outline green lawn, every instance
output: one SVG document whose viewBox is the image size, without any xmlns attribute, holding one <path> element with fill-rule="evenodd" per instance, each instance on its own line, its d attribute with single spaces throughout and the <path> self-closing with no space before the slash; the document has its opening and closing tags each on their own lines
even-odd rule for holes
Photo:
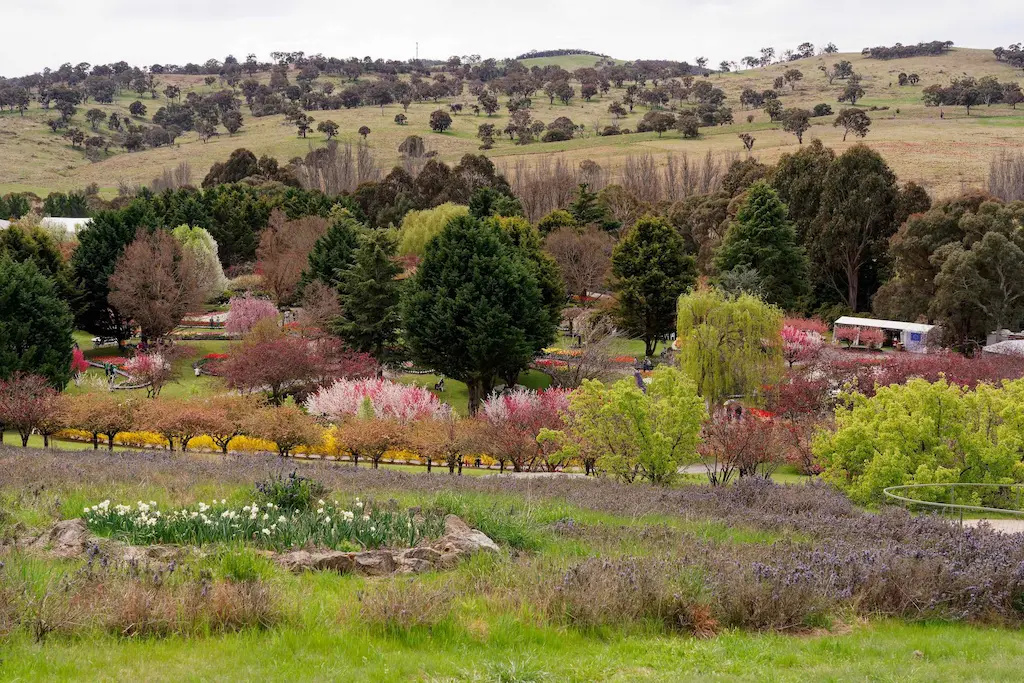
<svg viewBox="0 0 1024 683">
<path fill-rule="evenodd" d="M 392 637 L 371 634 L 335 623 L 330 608 L 354 597 L 355 579 L 350 586 L 318 591 L 325 603 L 321 621 L 305 629 L 289 628 L 203 639 L 119 640 L 109 637 L 86 638 L 75 642 L 37 644 L 18 638 L 7 647 L 0 672 L 6 680 L 214 680 L 463 681 L 693 681 L 719 678 L 727 680 L 834 681 L 859 680 L 903 681 L 1018 680 L 1024 661 L 1024 642 L 1016 632 L 936 624 L 912 625 L 886 623 L 857 627 L 849 634 L 805 637 L 728 633 L 709 640 L 644 636 L 595 638 L 551 628 L 538 628 L 503 615 L 484 619 L 471 627 L 453 627 L 434 634 L 422 633 Z M 329 582 L 311 577 L 305 581 L 312 587 Z"/>
<path fill-rule="evenodd" d="M 175 379 L 162 389 L 161 396 L 171 398 L 184 398 L 208 396 L 223 392 L 224 388 L 222 380 L 208 376 L 195 377 L 192 363 L 210 353 L 227 353 L 233 342 L 229 341 L 215 340 L 213 341 L 199 341 L 179 342 L 179 346 L 186 346 L 195 350 L 190 353 L 177 359 L 172 364 Z M 75 333 L 75 339 L 83 350 L 85 357 L 90 360 L 113 356 L 128 357 L 130 353 L 120 350 L 116 346 L 92 347 L 91 337 L 82 333 Z M 81 385 L 69 384 L 67 390 L 71 395 L 91 391 L 106 391 L 105 377 L 102 369 L 92 368 L 86 372 Z M 145 396 L 145 389 L 127 391 L 128 395 Z"/>
</svg>

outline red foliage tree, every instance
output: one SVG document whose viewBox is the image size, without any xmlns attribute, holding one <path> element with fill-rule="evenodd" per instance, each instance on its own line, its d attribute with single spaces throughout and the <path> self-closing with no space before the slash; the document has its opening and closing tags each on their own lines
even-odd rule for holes
<svg viewBox="0 0 1024 683">
<path fill-rule="evenodd" d="M 740 419 L 733 419 L 723 411 L 705 423 L 698 451 L 703 455 L 709 481 L 713 486 L 726 485 L 735 476 L 760 476 L 767 479 L 785 459 L 785 452 L 779 442 L 777 425 L 774 420 L 761 418 L 748 414 Z"/>
<path fill-rule="evenodd" d="M 0 382 L 0 424 L 14 428 L 19 434 L 23 447 L 27 447 L 30 434 L 44 422 L 52 418 L 58 409 L 59 405 L 58 393 L 51 387 L 46 379 L 37 375 L 19 373 L 14 374 L 7 382 Z"/>
<path fill-rule="evenodd" d="M 370 376 L 376 371 L 376 364 L 369 355 L 347 352 L 337 339 L 310 340 L 288 336 L 282 336 L 274 339 L 243 343 L 225 360 L 220 363 L 220 372 L 231 388 L 247 392 L 266 392 L 271 402 L 278 406 L 287 394 L 305 394 L 338 378 Z"/>
<path fill-rule="evenodd" d="M 82 376 L 90 367 L 87 360 L 85 359 L 83 351 L 77 347 L 72 350 L 72 359 L 70 367 L 75 385 L 80 386 Z"/>
</svg>

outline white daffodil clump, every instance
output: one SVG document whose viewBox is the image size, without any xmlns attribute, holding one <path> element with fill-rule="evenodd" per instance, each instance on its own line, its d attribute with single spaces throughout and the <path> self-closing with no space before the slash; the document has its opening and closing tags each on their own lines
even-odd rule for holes
<svg viewBox="0 0 1024 683">
<path fill-rule="evenodd" d="M 114 505 L 108 500 L 83 508 L 83 519 L 96 534 L 116 537 L 136 545 L 153 543 L 197 546 L 216 543 L 247 543 L 280 551 L 302 547 L 323 547 L 335 549 L 374 548 L 385 546 L 413 546 L 422 539 L 440 536 L 443 531 L 443 516 L 439 514 L 414 515 L 410 512 L 375 506 L 357 498 L 350 508 L 319 499 L 316 510 L 287 510 L 272 502 L 262 503 L 252 502 L 239 507 L 229 506 L 226 499 L 204 502 L 164 513 L 155 501 L 138 501 L 134 506 Z"/>
</svg>

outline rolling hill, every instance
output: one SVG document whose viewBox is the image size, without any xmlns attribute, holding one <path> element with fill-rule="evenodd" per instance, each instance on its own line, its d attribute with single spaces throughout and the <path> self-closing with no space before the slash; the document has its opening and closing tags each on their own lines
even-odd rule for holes
<svg viewBox="0 0 1024 683">
<path fill-rule="evenodd" d="M 990 50 L 955 49 L 943 55 L 880 61 L 852 53 L 828 56 L 828 64 L 846 58 L 862 76 L 866 95 L 857 105 L 869 109 L 873 124 L 865 142 L 883 154 L 902 181 L 916 180 L 938 198 L 984 183 L 993 154 L 1024 145 L 1024 112 L 1005 105 L 979 106 L 968 117 L 963 109 L 925 107 L 921 99 L 923 88 L 964 75 L 998 77 L 1000 81 L 1023 80 L 1021 72 L 996 59 Z M 736 155 L 744 152 L 737 135 L 747 132 L 756 138 L 752 154 L 766 162 L 797 148 L 797 140 L 760 110 L 744 110 L 737 99 L 744 88 L 765 89 L 787 69 L 799 68 L 804 79 L 780 95 L 786 108 L 827 103 L 837 112 L 841 80 L 831 85 L 817 67 L 826 61 L 818 57 L 707 77 L 725 91 L 736 121 L 731 125 L 701 129 L 700 139 L 684 141 L 676 131 L 600 137 L 594 131 L 615 122 L 607 107 L 624 93 L 616 88 L 587 102 L 577 97 L 569 105 L 549 104 L 542 91 L 533 96 L 533 118 L 548 122 L 565 115 L 588 130 L 579 138 L 565 142 L 517 145 L 502 136 L 488 155 L 507 163 L 522 159 L 531 164 L 559 154 L 575 164 L 588 158 L 615 172 L 629 155 L 648 153 L 662 159 L 669 153 Z M 324 135 L 312 132 L 303 140 L 281 115 L 255 118 L 243 107 L 244 125 L 239 134 L 217 136 L 204 144 L 194 132 L 183 135 L 175 145 L 131 153 L 112 149 L 109 157 L 93 163 L 44 123 L 53 116 L 34 103 L 24 116 L 8 111 L 0 113 L 0 192 L 31 191 L 41 195 L 96 183 L 104 196 L 116 195 L 118 184 L 148 183 L 164 170 L 187 161 L 197 183 L 212 163 L 223 160 L 239 146 L 286 161 L 324 143 Z M 409 134 L 421 135 L 442 160 L 451 161 L 478 149 L 477 126 L 486 121 L 502 131 L 509 116 L 503 107 L 494 117 L 474 116 L 467 107 L 476 99 L 465 91 L 455 101 L 468 105 L 444 135 L 429 131 L 429 114 L 446 102 L 415 102 L 407 109 L 408 125 L 393 122 L 402 105 L 309 112 L 318 121 L 329 119 L 339 124 L 341 141 L 356 141 L 361 125 L 372 129 L 367 139 L 379 165 L 386 168 L 399 161 L 398 145 Z M 804 141 L 817 137 L 837 151 L 856 143 L 852 136 L 844 143 L 842 130 L 832 127 L 834 115 L 814 118 Z M 592 65 L 599 59 L 588 54 L 525 60 L 526 65 L 559 64 L 566 69 Z M 164 76 L 160 81 L 180 85 L 182 93 L 211 91 L 200 76 Z M 136 96 L 131 93 L 99 108 L 124 114 Z M 648 108 L 638 105 L 631 114 L 616 123 L 633 130 Z M 920 82 L 913 86 L 898 86 L 899 72 L 920 74 Z M 81 106 L 72 123 L 88 133 L 90 126 L 83 116 L 91 104 Z M 152 115 L 166 100 L 143 100 Z"/>
</svg>

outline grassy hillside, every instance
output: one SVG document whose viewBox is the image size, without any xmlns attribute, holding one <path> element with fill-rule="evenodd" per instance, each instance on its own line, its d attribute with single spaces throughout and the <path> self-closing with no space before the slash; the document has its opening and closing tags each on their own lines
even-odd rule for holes
<svg viewBox="0 0 1024 683">
<path fill-rule="evenodd" d="M 1016 111 L 1005 105 L 976 108 L 968 118 L 962 108 L 940 110 L 923 106 L 920 94 L 925 87 L 965 74 L 974 76 L 995 75 L 1002 81 L 1021 79 L 1021 73 L 997 61 L 988 50 L 956 49 L 942 56 L 879 61 L 856 54 L 834 55 L 827 62 L 849 59 L 863 79 L 866 96 L 857 106 L 889 106 L 888 111 L 869 112 L 873 122 L 866 142 L 884 155 L 902 181 L 915 180 L 940 197 L 983 184 L 990 159 L 1001 150 L 1019 148 L 1024 142 L 1024 107 Z M 165 169 L 187 160 L 199 181 L 213 162 L 225 159 L 233 149 L 244 146 L 259 154 L 271 154 L 284 162 L 325 142 L 318 132 L 303 141 L 281 116 L 257 118 L 246 115 L 243 129 L 234 136 L 223 135 L 203 144 L 193 132 L 182 137 L 175 146 L 133 153 L 112 150 L 112 156 L 93 164 L 44 124 L 53 114 L 34 107 L 23 117 L 11 112 L 0 113 L 0 193 L 27 190 L 43 195 L 52 190 L 68 190 L 96 182 L 107 197 L 115 193 L 119 181 L 146 184 Z M 792 92 L 787 85 L 781 100 L 786 107 L 828 103 L 838 112 L 841 80 L 830 86 L 818 67 L 824 59 L 818 57 L 709 78 L 727 93 L 727 104 L 733 108 L 736 125 L 703 129 L 699 140 L 684 140 L 675 132 L 598 138 L 593 130 L 614 122 L 607 105 L 623 96 L 618 89 L 589 103 L 577 98 L 569 105 L 550 105 L 542 92 L 534 97 L 534 117 L 547 123 L 562 115 L 587 126 L 585 137 L 564 143 L 517 146 L 503 136 L 489 155 L 509 161 L 522 157 L 532 161 L 559 153 L 575 163 L 590 158 L 614 171 L 628 155 L 648 152 L 661 157 L 669 153 L 736 155 L 744 150 L 736 135 L 749 131 L 756 139 L 753 154 L 767 163 L 796 148 L 798 141 L 760 110 L 746 111 L 737 102 L 743 88 L 767 89 L 787 68 L 801 68 L 805 77 Z M 403 109 L 398 105 L 310 113 L 318 121 L 329 119 L 339 123 L 341 140 L 355 140 L 360 125 L 372 128 L 368 141 L 381 165 L 387 167 L 399 160 L 397 148 L 406 135 L 419 134 L 447 162 L 478 149 L 477 126 L 487 120 L 503 130 L 507 117 L 506 109 L 490 119 L 467 112 L 454 117 L 452 129 L 444 134 L 432 133 L 427 126 L 430 112 L 446 103 L 415 103 L 408 109 L 408 126 L 395 125 L 393 117 Z M 843 144 L 841 130 L 832 127 L 832 116 L 818 118 L 804 139 L 819 138 L 839 151 L 855 143 L 852 136 Z M 184 92 L 209 90 L 199 77 L 162 77 L 162 84 L 178 83 Z M 527 65 L 564 59 L 566 69 L 585 65 L 576 60 L 594 61 L 589 55 L 524 60 Z M 900 71 L 920 74 L 919 85 L 901 87 L 895 84 Z M 639 105 L 630 116 L 618 122 L 624 128 L 634 128 L 647 109 Z M 126 113 L 134 95 L 98 108 Z M 90 128 L 84 117 L 91 104 L 80 106 L 73 123 L 85 132 Z M 150 117 L 165 101 L 144 99 Z M 467 93 L 457 100 L 469 105 L 475 99 Z"/>
<path fill-rule="evenodd" d="M 603 58 L 592 55 L 581 54 L 577 55 L 567 55 L 551 57 L 541 57 L 519 60 L 519 62 L 528 68 L 535 66 L 542 67 L 551 65 L 560 67 L 568 71 L 572 71 L 579 68 L 592 67 L 603 61 Z M 618 62 L 622 60 L 612 60 Z"/>
</svg>

